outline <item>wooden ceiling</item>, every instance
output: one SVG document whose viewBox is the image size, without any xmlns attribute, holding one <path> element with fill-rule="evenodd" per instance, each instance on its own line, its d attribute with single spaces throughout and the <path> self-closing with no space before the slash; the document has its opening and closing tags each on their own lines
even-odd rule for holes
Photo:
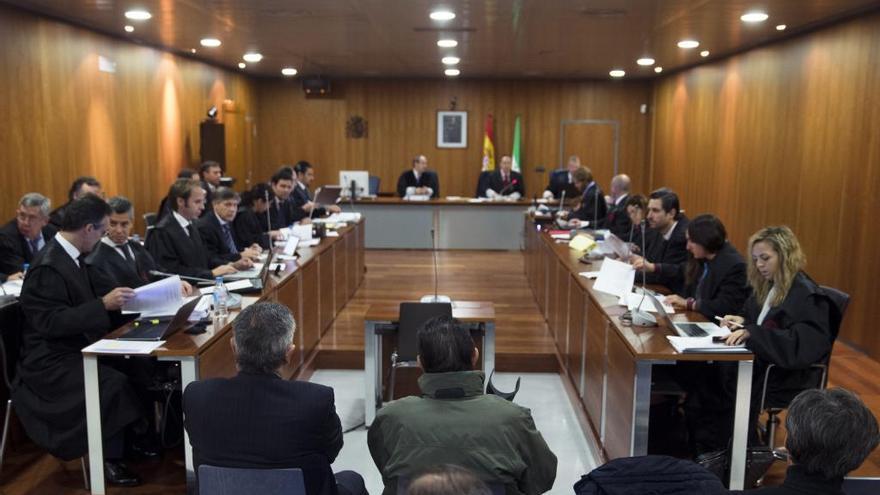
<svg viewBox="0 0 880 495">
<path fill-rule="evenodd" d="M 666 72 L 698 64 L 846 17 L 880 7 L 875 0 L 378 0 L 2 0 L 6 3 L 142 43 L 158 46 L 237 70 L 243 53 L 252 50 L 262 53 L 265 59 L 243 70 L 254 75 L 280 77 L 281 67 L 294 66 L 301 75 L 324 75 L 336 77 L 443 77 L 442 55 L 460 56 L 461 77 L 485 78 L 608 78 L 610 69 L 622 68 L 630 79 L 656 76 L 652 67 L 639 67 L 635 59 L 651 55 Z M 746 24 L 739 19 L 741 14 L 754 9 L 765 11 L 771 18 L 760 24 Z M 154 16 L 148 21 L 127 21 L 124 12 L 135 7 L 147 9 Z M 454 20 L 444 22 L 429 20 L 430 11 L 447 8 L 458 14 Z M 689 51 L 675 45 L 684 38 L 698 39 L 702 46 Z M 208 36 L 222 40 L 219 48 L 203 48 L 198 42 Z M 436 43 L 439 38 L 457 39 L 458 48 L 439 48 Z M 124 31 L 126 23 L 136 28 L 131 34 Z M 787 24 L 785 32 L 774 29 L 777 24 Z M 700 50 L 709 50 L 710 56 L 701 58 Z"/>
</svg>

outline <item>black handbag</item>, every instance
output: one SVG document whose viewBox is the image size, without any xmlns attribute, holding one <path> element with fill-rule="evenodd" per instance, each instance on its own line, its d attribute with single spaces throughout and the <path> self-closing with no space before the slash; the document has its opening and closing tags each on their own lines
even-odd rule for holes
<svg viewBox="0 0 880 495">
<path fill-rule="evenodd" d="M 756 446 L 747 448 L 746 459 L 746 474 L 743 489 L 749 489 L 755 487 L 760 479 L 765 475 L 775 460 L 772 450 L 765 446 L 761 447 Z M 730 448 L 727 449 L 706 453 L 697 457 L 695 461 L 718 477 L 725 486 L 729 488 L 730 466 Z"/>
</svg>

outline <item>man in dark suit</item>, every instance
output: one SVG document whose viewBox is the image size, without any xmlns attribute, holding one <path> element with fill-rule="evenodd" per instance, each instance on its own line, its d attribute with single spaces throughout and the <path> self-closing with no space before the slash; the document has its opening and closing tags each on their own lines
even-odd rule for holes
<svg viewBox="0 0 880 495">
<path fill-rule="evenodd" d="M 55 229 L 60 229 L 66 209 L 73 200 L 78 199 L 88 194 L 93 194 L 99 196 L 103 194 L 100 182 L 96 178 L 89 176 L 81 176 L 74 180 L 68 192 L 68 202 L 51 212 L 49 216 L 50 222 Z"/>
<path fill-rule="evenodd" d="M 674 292 L 679 292 L 683 290 L 683 276 L 679 265 L 687 260 L 687 239 L 686 234 L 688 223 L 687 217 L 680 212 L 680 206 L 677 194 L 665 188 L 654 192 L 649 196 L 647 218 L 649 227 L 658 233 L 647 246 L 645 256 L 633 256 L 630 263 L 638 270 L 645 271 L 647 283 L 661 284 Z"/>
<path fill-rule="evenodd" d="M 625 174 L 620 174 L 613 177 L 611 183 L 610 200 L 608 203 L 608 210 L 604 219 L 600 220 L 600 227 L 610 230 L 616 236 L 624 240 L 628 239 L 631 231 L 632 224 L 626 209 L 627 202 L 630 196 L 631 179 Z"/>
<path fill-rule="evenodd" d="M 202 216 L 196 223 L 205 247 L 211 257 L 223 259 L 228 262 L 255 261 L 259 256 L 262 249 L 258 244 L 242 245 L 240 240 L 236 239 L 233 227 L 233 223 L 235 219 L 240 201 L 240 196 L 228 187 L 220 187 L 215 190 L 212 210 L 210 214 Z"/>
<path fill-rule="evenodd" d="M 363 479 L 354 472 L 338 473 L 335 478 L 330 466 L 344 445 L 340 420 L 335 410 L 333 390 L 328 387 L 301 381 L 283 379 L 279 373 L 293 358 L 295 324 L 293 316 L 285 306 L 267 301 L 246 307 L 234 320 L 232 346 L 238 370 L 237 376 L 193 382 L 184 390 L 183 403 L 185 424 L 193 449 L 195 470 L 202 464 L 225 467 L 269 469 L 300 468 L 303 472 L 307 495 L 333 493 L 337 485 L 340 494 L 366 494 Z"/>
<path fill-rule="evenodd" d="M 607 214 L 607 205 L 603 194 L 598 184 L 594 179 L 591 170 L 586 167 L 580 167 L 580 170 L 586 171 L 586 184 L 580 196 L 580 200 L 574 208 L 567 216 L 570 226 L 575 228 L 579 227 L 588 226 L 594 229 L 598 227 L 599 220 L 604 221 Z M 576 184 L 580 181 L 575 180 Z M 579 172 L 575 175 L 581 175 Z"/>
<path fill-rule="evenodd" d="M 132 203 L 126 197 L 116 196 L 107 201 L 111 209 L 107 233 L 88 256 L 87 265 L 101 272 L 106 286 L 102 287 L 100 282 L 94 281 L 97 294 L 102 295 L 117 287 L 125 287 L 136 288 L 163 277 L 152 275 L 151 270 L 164 271 L 155 261 L 150 253 L 138 242 L 130 239 L 134 210 Z M 186 296 L 193 294 L 193 288 L 188 282 L 182 281 L 182 293 Z"/>
<path fill-rule="evenodd" d="M 24 282 L 20 301 L 25 320 L 22 347 L 12 393 L 17 415 L 31 439 L 53 455 L 68 461 L 87 454 L 83 361 L 81 349 L 98 340 L 121 323 L 119 309 L 134 296 L 134 290 L 124 287 L 115 288 L 101 298 L 96 293 L 85 259 L 107 229 L 110 208 L 105 201 L 93 194 L 71 201 L 66 210 L 61 229 L 36 258 Z M 125 429 L 143 418 L 138 397 L 127 376 L 102 360 L 99 365 L 102 431 L 104 436 L 105 472 L 110 483 L 128 486 L 139 484 L 140 479 L 121 462 L 124 452 Z"/>
<path fill-rule="evenodd" d="M 16 218 L 9 222 L 0 229 L 0 278 L 13 280 L 23 278 L 23 264 L 32 264 L 34 257 L 55 236 L 56 229 L 48 224 L 51 201 L 40 193 L 28 193 L 21 198 L 16 214 Z"/>
<path fill-rule="evenodd" d="M 175 208 L 170 215 L 166 215 L 155 227 L 147 240 L 146 247 L 158 264 L 170 272 L 186 276 L 208 279 L 236 272 L 240 268 L 247 268 L 247 263 L 236 266 L 220 258 L 209 256 L 197 228 L 193 222 L 198 219 L 204 208 L 205 192 L 199 182 L 186 179 L 178 179 L 170 188 L 168 198 Z"/>
<path fill-rule="evenodd" d="M 312 193 L 309 188 L 315 177 L 313 165 L 306 161 L 300 161 L 293 167 L 296 174 L 296 184 L 292 193 L 291 197 L 296 205 L 306 211 L 313 217 L 324 217 L 328 212 L 333 213 L 337 213 L 341 212 L 341 208 L 336 205 L 315 205 Z M 317 207 L 316 211 L 312 214 L 312 209 Z"/>
<path fill-rule="evenodd" d="M 213 195 L 216 189 L 220 187 L 221 179 L 223 174 L 221 165 L 215 161 L 204 161 L 199 168 L 199 175 L 202 187 L 206 192 L 205 208 L 201 216 L 204 216 L 211 211 L 213 204 Z"/>
<path fill-rule="evenodd" d="M 258 183 L 248 192 L 244 196 L 244 207 L 237 212 L 233 224 L 234 237 L 240 245 L 258 244 L 263 249 L 271 248 L 271 240 L 280 240 L 284 238 L 278 230 L 265 231 L 261 225 L 260 217 L 263 218 L 262 226 L 266 224 L 266 213 L 275 196 L 268 183 Z"/>
<path fill-rule="evenodd" d="M 397 190 L 398 196 L 404 198 L 412 196 L 427 196 L 431 198 L 435 198 L 439 197 L 439 181 L 437 174 L 427 169 L 428 165 L 427 158 L 423 155 L 418 155 L 413 160 L 411 170 L 403 173 L 399 178 L 397 185 Z"/>
<path fill-rule="evenodd" d="M 270 201 L 268 211 L 271 224 L 267 225 L 266 215 L 261 215 L 257 217 L 263 231 L 273 231 L 288 227 L 295 223 L 310 223 L 309 214 L 295 203 L 291 197 L 296 182 L 294 172 L 291 167 L 282 167 L 270 178 L 270 185 L 274 196 Z"/>
<path fill-rule="evenodd" d="M 510 156 L 502 156 L 500 160 L 498 169 L 488 174 L 483 185 L 485 189 L 478 192 L 478 197 L 487 197 L 492 198 L 501 197 L 516 200 L 520 199 L 525 193 L 524 185 L 522 175 L 518 172 L 512 170 L 512 161 Z"/>
<path fill-rule="evenodd" d="M 549 182 L 547 187 L 543 194 L 544 199 L 559 199 L 561 195 L 562 191 L 566 191 L 566 197 L 571 198 L 576 198 L 578 194 L 573 176 L 574 171 L 581 167 L 581 161 L 577 155 L 572 155 L 568 160 L 566 169 L 555 170 L 551 173 Z"/>
</svg>

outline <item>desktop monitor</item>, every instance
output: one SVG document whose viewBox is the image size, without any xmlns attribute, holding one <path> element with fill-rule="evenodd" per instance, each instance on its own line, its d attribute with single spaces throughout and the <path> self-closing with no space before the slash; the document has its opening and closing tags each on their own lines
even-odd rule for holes
<svg viewBox="0 0 880 495">
<path fill-rule="evenodd" d="M 355 198 L 369 195 L 369 172 L 365 171 L 340 171 L 339 174 L 340 185 L 342 189 L 341 195 L 347 197 L 351 197 L 351 193 L 352 181 L 355 188 L 354 195 Z"/>
</svg>

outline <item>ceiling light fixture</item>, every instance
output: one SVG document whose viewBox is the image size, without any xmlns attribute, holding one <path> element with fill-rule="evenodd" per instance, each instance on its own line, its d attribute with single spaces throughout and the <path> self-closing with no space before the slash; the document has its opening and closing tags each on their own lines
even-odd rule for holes
<svg viewBox="0 0 880 495">
<path fill-rule="evenodd" d="M 658 66 L 654 68 L 654 72 L 659 74 L 660 73 L 663 71 L 663 67 L 659 66 Z"/>
<path fill-rule="evenodd" d="M 124 15 L 127 19 L 139 21 L 143 21 L 151 19 L 152 15 L 148 11 L 141 9 L 132 10 L 126 11 Z"/>
<path fill-rule="evenodd" d="M 695 40 L 689 39 L 678 41 L 677 46 L 680 48 L 686 49 L 690 49 L 695 48 L 699 46 L 699 42 Z"/>
<path fill-rule="evenodd" d="M 221 46 L 222 42 L 218 39 L 214 38 L 204 38 L 200 40 L 200 44 L 205 47 L 209 47 L 212 48 Z"/>
<path fill-rule="evenodd" d="M 243 59 L 247 62 L 253 63 L 257 63 L 261 61 L 263 59 L 263 55 L 259 53 L 255 52 L 249 52 L 243 55 Z"/>
<path fill-rule="evenodd" d="M 433 20 L 438 21 L 448 21 L 453 19 L 457 16 L 453 12 L 445 10 L 439 10 L 430 13 L 429 17 Z"/>
<path fill-rule="evenodd" d="M 281 70 L 282 75 L 290 77 L 296 75 L 298 71 L 295 68 L 291 67 L 286 67 Z"/>
<path fill-rule="evenodd" d="M 134 26 L 130 25 L 125 25 L 124 28 L 125 31 L 129 33 L 134 32 L 135 29 Z"/>
<path fill-rule="evenodd" d="M 710 53 L 708 50 L 704 50 L 700 52 L 700 56 L 706 58 L 704 57 L 708 57 Z"/>
<path fill-rule="evenodd" d="M 739 18 L 744 22 L 751 23 L 765 22 L 769 18 L 768 14 L 760 11 L 752 11 L 744 14 Z"/>
<path fill-rule="evenodd" d="M 777 31 L 784 31 L 787 27 L 787 25 L 785 24 L 780 24 L 775 27 Z"/>
<path fill-rule="evenodd" d="M 644 57 L 637 60 L 637 64 L 641 66 L 649 66 L 654 65 L 655 61 L 655 59 L 648 57 Z"/>
<path fill-rule="evenodd" d="M 609 72 L 609 76 L 616 78 L 620 78 L 625 76 L 625 71 L 621 69 L 614 69 Z"/>
<path fill-rule="evenodd" d="M 445 65 L 456 65 L 460 62 L 460 58 L 459 57 L 451 56 L 445 56 L 447 57 L 443 57 L 441 61 Z"/>
<path fill-rule="evenodd" d="M 454 77 L 460 75 L 460 70 L 458 69 L 446 69 L 443 73 L 447 76 Z"/>
<path fill-rule="evenodd" d="M 244 69 L 248 66 L 243 62 L 239 62 L 238 65 L 239 69 Z"/>
<path fill-rule="evenodd" d="M 442 39 L 437 42 L 437 46 L 439 47 L 448 48 L 452 48 L 456 47 L 458 44 L 457 40 L 451 39 Z"/>
</svg>

